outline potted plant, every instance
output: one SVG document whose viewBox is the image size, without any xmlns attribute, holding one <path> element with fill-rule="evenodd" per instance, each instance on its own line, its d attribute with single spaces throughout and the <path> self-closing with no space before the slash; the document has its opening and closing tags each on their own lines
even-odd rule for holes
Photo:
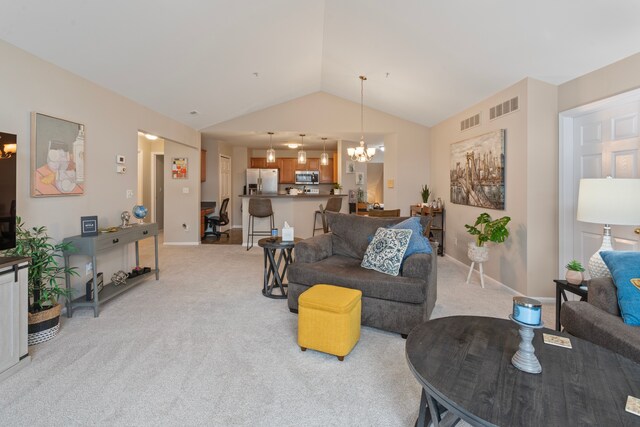
<svg viewBox="0 0 640 427">
<path fill-rule="evenodd" d="M 29 306 L 28 321 L 28 344 L 33 345 L 49 340 L 57 334 L 59 327 L 59 318 L 62 306 L 57 301 L 59 297 L 70 297 L 69 293 L 66 288 L 60 286 L 59 280 L 63 279 L 65 273 L 78 276 L 77 269 L 73 267 L 68 267 L 58 264 L 63 251 L 67 251 L 73 249 L 69 243 L 54 243 L 47 233 L 46 226 L 26 228 L 20 217 L 17 217 L 16 234 L 16 247 L 6 251 L 6 255 L 31 257 L 28 273 Z"/>
<path fill-rule="evenodd" d="M 332 190 L 334 195 L 340 195 L 341 193 L 342 188 L 341 184 L 337 183 L 334 183 L 333 186 L 333 190 Z"/>
<path fill-rule="evenodd" d="M 506 225 L 510 222 L 511 218 L 506 216 L 493 220 L 489 214 L 485 212 L 480 214 L 473 225 L 464 224 L 467 230 L 475 238 L 474 242 L 470 242 L 468 246 L 468 256 L 472 262 L 487 262 L 489 257 L 488 248 L 485 243 L 489 242 L 500 243 L 504 242 L 509 235 L 509 231 Z"/>
<path fill-rule="evenodd" d="M 426 206 L 428 205 L 429 197 L 431 192 L 428 186 L 427 185 L 423 185 L 421 190 L 422 206 Z"/>
<path fill-rule="evenodd" d="M 567 270 L 565 277 L 568 283 L 575 285 L 581 285 L 584 279 L 582 274 L 585 270 L 581 263 L 576 260 L 572 260 L 565 266 Z"/>
</svg>

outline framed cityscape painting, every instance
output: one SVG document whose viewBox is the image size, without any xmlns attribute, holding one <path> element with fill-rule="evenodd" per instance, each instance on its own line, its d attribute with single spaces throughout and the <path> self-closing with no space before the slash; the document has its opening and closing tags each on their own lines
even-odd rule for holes
<svg viewBox="0 0 640 427">
<path fill-rule="evenodd" d="M 450 199 L 452 203 L 500 210 L 504 210 L 505 204 L 505 143 L 506 129 L 501 129 L 459 142 L 451 144 L 450 183 Z"/>
<path fill-rule="evenodd" d="M 84 195 L 85 187 L 86 164 L 85 159 L 85 130 L 82 124 L 54 117 L 39 113 L 33 112 L 31 119 L 31 197 L 68 196 Z"/>
</svg>

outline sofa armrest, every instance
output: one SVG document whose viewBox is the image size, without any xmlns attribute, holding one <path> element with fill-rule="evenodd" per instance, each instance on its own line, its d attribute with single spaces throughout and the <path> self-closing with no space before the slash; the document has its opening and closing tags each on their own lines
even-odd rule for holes
<svg viewBox="0 0 640 427">
<path fill-rule="evenodd" d="M 306 239 L 295 244 L 295 262 L 308 263 L 312 263 L 320 261 L 327 258 L 333 254 L 332 240 L 331 233 L 326 233 Z"/>
<path fill-rule="evenodd" d="M 588 287 L 588 297 L 587 299 L 590 304 L 615 316 L 620 316 L 617 294 L 617 290 L 611 277 L 604 278 L 600 278 L 592 279 Z"/>
<path fill-rule="evenodd" d="M 402 268 L 402 276 L 420 279 L 424 282 L 424 290 L 425 300 L 423 318 L 424 321 L 429 320 L 437 299 L 437 244 L 432 254 L 425 254 L 419 253 L 411 255 L 405 259 Z"/>
<path fill-rule="evenodd" d="M 574 336 L 586 340 L 620 354 L 625 357 L 640 363 L 640 327 L 628 325 L 623 322 L 622 318 L 606 312 L 587 302 L 571 301 L 563 303 L 561 311 L 561 324 L 565 327 L 565 331 Z"/>
</svg>

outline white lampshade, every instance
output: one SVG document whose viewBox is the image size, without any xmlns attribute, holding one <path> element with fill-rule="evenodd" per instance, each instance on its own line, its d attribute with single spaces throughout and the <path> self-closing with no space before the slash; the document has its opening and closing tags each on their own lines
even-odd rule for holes
<svg viewBox="0 0 640 427">
<path fill-rule="evenodd" d="M 347 148 L 347 153 L 349 156 L 353 156 L 355 153 L 355 148 L 351 147 Z"/>
<path fill-rule="evenodd" d="M 640 224 L 640 179 L 615 179 L 610 177 L 601 179 L 581 179 L 579 188 L 577 214 L 577 221 L 604 224 L 602 247 L 590 258 L 588 265 L 591 278 L 611 276 L 600 255 L 600 251 L 613 250 L 610 225 L 635 225 Z"/>
<path fill-rule="evenodd" d="M 271 148 L 267 150 L 266 155 L 266 162 L 269 163 L 274 163 L 276 160 L 276 154 L 274 149 L 272 148 Z"/>
<path fill-rule="evenodd" d="M 325 166 L 329 164 L 329 154 L 325 152 L 323 152 L 322 154 L 321 152 L 320 163 L 321 165 Z"/>
<path fill-rule="evenodd" d="M 581 179 L 578 198 L 577 221 L 615 225 L 635 225 L 640 224 L 640 179 L 626 179 L 605 178 L 601 179 Z"/>
</svg>

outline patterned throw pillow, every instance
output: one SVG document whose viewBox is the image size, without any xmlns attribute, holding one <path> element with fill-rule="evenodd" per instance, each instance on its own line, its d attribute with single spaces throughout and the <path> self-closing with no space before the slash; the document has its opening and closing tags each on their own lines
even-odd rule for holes
<svg viewBox="0 0 640 427">
<path fill-rule="evenodd" d="M 366 251 L 361 265 L 363 268 L 372 269 L 390 275 L 397 276 L 399 272 L 403 259 L 404 254 L 408 246 L 412 231 L 408 229 L 387 229 L 380 226 L 376 232 Z"/>
<path fill-rule="evenodd" d="M 618 303 L 624 323 L 629 325 L 640 326 L 640 252 L 636 251 L 603 251 L 599 253 L 610 271 L 617 290 Z"/>
</svg>

